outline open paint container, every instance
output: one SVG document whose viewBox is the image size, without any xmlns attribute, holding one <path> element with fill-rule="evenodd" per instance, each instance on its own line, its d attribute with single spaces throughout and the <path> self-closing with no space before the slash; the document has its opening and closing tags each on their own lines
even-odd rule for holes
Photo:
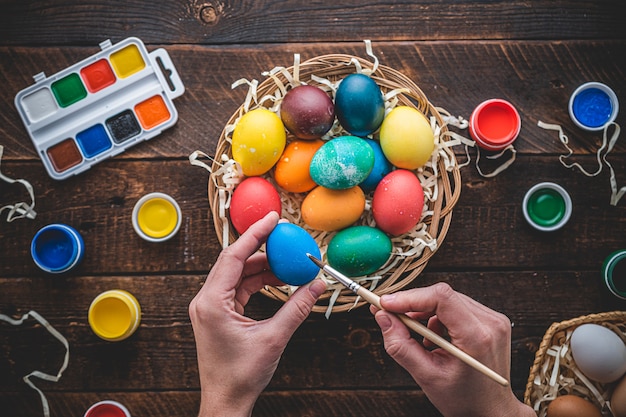
<svg viewBox="0 0 626 417">
<path fill-rule="evenodd" d="M 536 229 L 542 231 L 553 231 L 559 229 L 568 222 L 572 212 L 572 202 L 570 196 L 564 188 L 557 184 L 549 182 L 542 182 L 530 188 L 526 194 L 523 201 L 522 206 L 524 216 L 528 223 Z"/>
<path fill-rule="evenodd" d="M 606 85 L 598 82 L 588 82 L 578 87 L 570 97 L 569 106 L 569 111 L 572 121 L 579 127 L 588 131 L 598 131 L 604 129 L 605 126 L 615 120 L 617 116 L 619 108 L 619 103 L 616 95 L 613 90 Z"/>
<path fill-rule="evenodd" d="M 109 400 L 104 400 L 106 401 L 101 401 L 94 404 L 85 412 L 84 417 L 131 417 L 129 410 L 125 406 L 118 402 Z"/>
<path fill-rule="evenodd" d="M 140 305 L 137 300 L 131 293 L 118 289 L 103 292 L 96 297 L 92 302 L 89 308 L 88 317 L 89 324 L 95 334 L 105 340 L 114 342 L 123 340 L 131 336 L 139 326 L 141 317 L 141 310 Z"/>
<path fill-rule="evenodd" d="M 161 242 L 169 239 L 177 233 L 180 227 L 182 220 L 182 214 L 178 203 L 170 196 L 163 193 L 156 192 L 145 195 L 135 204 L 132 215 L 132 224 L 137 234 L 144 239 L 151 242 Z"/>
<path fill-rule="evenodd" d="M 500 99 L 491 99 L 483 102 L 475 108 L 470 117 L 468 128 L 470 135 L 477 145 L 486 150 L 491 151 L 499 151 L 503 150 L 513 143 L 518 136 L 521 129 L 521 119 L 519 114 L 515 108 L 510 102 Z"/>
<path fill-rule="evenodd" d="M 607 287 L 613 295 L 626 301 L 626 250 L 620 250 L 612 253 L 603 261 L 602 271 L 603 279 Z"/>
<path fill-rule="evenodd" d="M 51 273 L 61 273 L 69 271 L 78 265 L 84 256 L 85 246 L 81 235 L 73 228 L 64 224 L 51 224 L 44 227 L 37 232 L 33 238 L 31 244 L 31 255 L 36 265 L 44 271 Z"/>
<path fill-rule="evenodd" d="M 184 87 L 166 49 L 158 49 L 148 54 L 143 42 L 136 38 L 128 38 L 114 45 L 109 40 L 100 44 L 102 51 L 49 77 L 42 73 L 35 76 L 35 84 L 19 92 L 15 98 L 15 105 L 38 153 L 51 177 L 60 180 L 84 171 L 104 159 L 118 154 L 137 143 L 152 138 L 177 122 L 178 114 L 172 100 L 184 93 Z"/>
</svg>

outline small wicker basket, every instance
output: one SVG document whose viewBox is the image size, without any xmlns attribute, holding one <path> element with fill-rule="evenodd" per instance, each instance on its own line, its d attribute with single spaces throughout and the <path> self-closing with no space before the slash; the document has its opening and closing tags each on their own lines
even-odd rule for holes
<svg viewBox="0 0 626 417">
<path fill-rule="evenodd" d="M 593 403 L 608 416 L 609 411 L 607 402 L 611 393 L 612 384 L 604 384 L 589 380 L 582 376 L 571 356 L 569 347 L 571 335 L 575 328 L 583 324 L 592 323 L 604 326 L 612 330 L 626 342 L 626 310 L 609 312 L 587 315 L 552 324 L 545 334 L 538 350 L 531 368 L 524 395 L 524 402 L 535 409 L 539 417 L 545 417 L 547 407 L 551 400 L 560 395 L 571 394 L 579 396 Z"/>
<path fill-rule="evenodd" d="M 358 70 L 367 71 L 380 87 L 383 94 L 400 90 L 398 94 L 394 95 L 395 105 L 404 105 L 413 107 L 435 120 L 441 142 L 449 142 L 450 138 L 447 127 L 440 112 L 429 101 L 417 85 L 397 70 L 350 55 L 334 54 L 316 57 L 275 73 L 256 86 L 256 97 L 280 98 L 282 88 L 293 83 L 292 76 L 302 83 L 327 88 L 320 84 L 320 79 L 335 83 Z M 425 201 L 425 208 L 429 213 L 421 222 L 425 224 L 424 229 L 436 242 L 436 247 L 426 247 L 419 255 L 406 257 L 381 273 L 381 278 L 370 288 L 379 295 L 400 290 L 415 279 L 425 267 L 428 261 L 444 239 L 451 221 L 452 210 L 459 197 L 461 186 L 460 170 L 451 146 L 442 148 L 434 167 L 430 168 L 436 176 L 437 196 L 430 201 Z M 219 139 L 212 166 L 208 189 L 208 196 L 212 211 L 216 233 L 223 246 L 227 235 L 231 244 L 238 237 L 231 224 L 227 224 L 228 230 L 224 234 L 225 220 L 219 216 L 220 206 L 218 189 L 224 186 L 223 178 L 216 174 L 223 165 L 223 161 L 232 158 L 231 145 L 228 136 L 236 122 L 250 108 L 249 102 L 243 104 L 231 117 Z M 321 296 L 313 311 L 327 313 L 344 311 L 366 304 L 348 290 L 329 286 L 329 290 Z M 274 299 L 286 301 L 294 289 L 287 286 L 281 287 L 268 287 L 263 288 L 262 293 Z M 284 202 L 285 192 L 279 189 L 279 193 Z M 371 285 L 369 281 L 361 284 L 367 287 Z M 300 221 L 299 225 L 306 228 L 304 223 Z M 265 178 L 272 181 L 271 174 Z M 288 135 L 288 141 L 294 138 Z"/>
</svg>

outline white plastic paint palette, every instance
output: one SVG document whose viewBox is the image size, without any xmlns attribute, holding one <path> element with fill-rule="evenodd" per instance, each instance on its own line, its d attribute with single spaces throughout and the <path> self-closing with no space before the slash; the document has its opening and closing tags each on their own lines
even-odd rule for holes
<svg viewBox="0 0 626 417">
<path fill-rule="evenodd" d="M 35 76 L 35 84 L 19 92 L 15 98 L 15 104 L 37 151 L 51 177 L 60 180 L 81 173 L 100 161 L 118 154 L 141 141 L 151 139 L 177 122 L 178 114 L 172 100 L 184 93 L 184 86 L 166 50 L 158 49 L 148 53 L 142 41 L 136 38 L 128 38 L 114 45 L 109 40 L 100 44 L 102 51 L 49 77 L 42 73 Z"/>
</svg>

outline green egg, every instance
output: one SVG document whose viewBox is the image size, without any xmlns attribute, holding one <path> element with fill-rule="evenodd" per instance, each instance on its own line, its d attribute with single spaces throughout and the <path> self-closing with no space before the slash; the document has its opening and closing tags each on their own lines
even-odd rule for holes
<svg viewBox="0 0 626 417">
<path fill-rule="evenodd" d="M 355 277 L 367 275 L 373 273 L 386 263 L 392 252 L 392 243 L 389 237 L 381 230 L 373 227 L 365 226 L 352 226 L 337 233 L 331 240 L 328 246 L 327 253 L 328 264 L 349 277 Z"/>
</svg>

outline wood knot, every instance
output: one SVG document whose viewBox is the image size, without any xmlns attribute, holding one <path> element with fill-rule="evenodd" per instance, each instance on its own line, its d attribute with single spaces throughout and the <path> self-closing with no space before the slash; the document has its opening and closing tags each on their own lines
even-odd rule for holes
<svg viewBox="0 0 626 417">
<path fill-rule="evenodd" d="M 204 4 L 199 7 L 199 20 L 203 23 L 209 25 L 215 25 L 219 20 L 219 16 L 220 12 L 218 8 L 211 4 Z"/>
<path fill-rule="evenodd" d="M 371 340 L 371 336 L 370 336 L 369 332 L 363 329 L 355 329 L 348 334 L 347 339 L 350 346 L 355 349 L 362 349 L 366 347 L 370 344 Z"/>
</svg>

